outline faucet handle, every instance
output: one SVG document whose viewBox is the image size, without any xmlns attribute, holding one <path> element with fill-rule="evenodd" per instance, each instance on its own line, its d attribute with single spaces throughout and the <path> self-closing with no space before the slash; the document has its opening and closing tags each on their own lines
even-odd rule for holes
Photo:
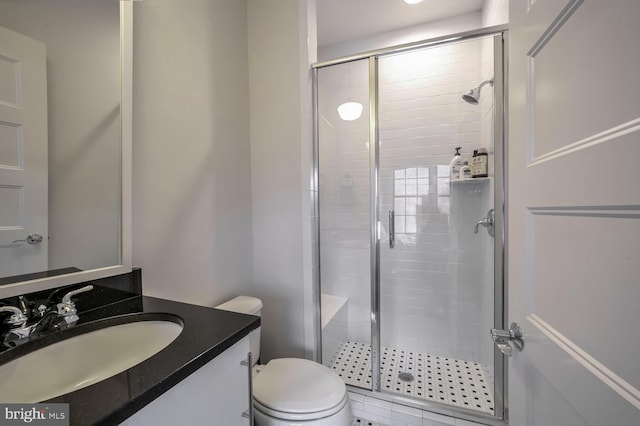
<svg viewBox="0 0 640 426">
<path fill-rule="evenodd" d="M 31 311 L 30 304 L 30 303 L 26 296 L 22 295 L 18 296 L 18 306 L 24 315 L 29 316 Z"/>
<path fill-rule="evenodd" d="M 93 285 L 87 285 L 87 286 L 74 290 L 70 291 L 63 296 L 61 303 L 57 304 L 58 313 L 65 321 L 68 326 L 78 321 L 79 319 L 75 305 L 71 298 L 81 293 L 87 292 L 93 290 Z"/>
<path fill-rule="evenodd" d="M 5 322 L 5 323 L 17 328 L 22 327 L 27 323 L 28 318 L 19 308 L 11 306 L 0 306 L 0 312 L 9 312 L 12 314 Z"/>
<path fill-rule="evenodd" d="M 87 286 L 76 289 L 68 292 L 64 295 L 62 299 L 61 304 L 74 306 L 74 304 L 71 298 L 81 293 L 87 292 L 92 290 L 94 289 L 93 285 L 87 285 Z"/>
<path fill-rule="evenodd" d="M 490 236 L 494 238 L 495 232 L 494 228 L 495 220 L 495 213 L 494 209 L 490 209 L 487 213 L 487 216 L 476 223 L 474 230 L 474 233 L 477 234 L 480 226 L 485 227 Z"/>
</svg>

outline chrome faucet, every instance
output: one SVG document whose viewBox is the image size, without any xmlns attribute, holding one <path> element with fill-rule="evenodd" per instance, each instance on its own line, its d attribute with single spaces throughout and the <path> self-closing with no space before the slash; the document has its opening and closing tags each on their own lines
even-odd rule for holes
<svg viewBox="0 0 640 426">
<path fill-rule="evenodd" d="M 79 319 L 75 304 L 71 298 L 77 295 L 94 289 L 92 285 L 87 286 L 67 292 L 62 298 L 61 302 L 56 304 L 55 307 L 48 308 L 44 305 L 40 305 L 32 317 L 38 319 L 28 326 L 29 317 L 19 308 L 11 306 L 4 306 L 0 307 L 0 313 L 9 311 L 12 315 L 7 318 L 3 323 L 9 327 L 0 337 L 0 341 L 7 346 L 15 346 L 28 341 L 31 336 L 38 336 L 42 334 L 66 328 L 76 323 Z M 21 298 L 20 302 L 24 310 L 26 305 L 24 302 L 27 299 Z"/>
</svg>

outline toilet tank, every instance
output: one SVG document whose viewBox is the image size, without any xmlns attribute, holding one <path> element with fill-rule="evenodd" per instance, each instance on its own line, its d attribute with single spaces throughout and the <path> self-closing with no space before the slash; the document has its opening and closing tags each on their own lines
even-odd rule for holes
<svg viewBox="0 0 640 426">
<path fill-rule="evenodd" d="M 258 298 L 246 296 L 239 296 L 230 300 L 215 307 L 217 309 L 252 315 L 261 316 L 261 310 L 263 306 L 262 301 Z M 252 361 L 255 366 L 260 356 L 260 337 L 261 327 L 258 328 L 249 333 L 250 347 L 252 355 Z"/>
</svg>

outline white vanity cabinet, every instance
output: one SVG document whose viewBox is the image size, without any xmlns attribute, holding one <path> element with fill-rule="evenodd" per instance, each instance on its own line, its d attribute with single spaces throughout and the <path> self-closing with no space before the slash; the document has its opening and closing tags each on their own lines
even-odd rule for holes
<svg viewBox="0 0 640 426">
<path fill-rule="evenodd" d="M 246 363 L 250 349 L 249 337 L 246 336 L 231 347 L 179 383 L 122 423 L 127 426 L 141 426 L 156 425 L 160 426 L 193 425 L 249 426 L 249 419 L 242 414 L 248 412 L 250 405 L 249 375 L 251 374 L 251 366 Z"/>
</svg>

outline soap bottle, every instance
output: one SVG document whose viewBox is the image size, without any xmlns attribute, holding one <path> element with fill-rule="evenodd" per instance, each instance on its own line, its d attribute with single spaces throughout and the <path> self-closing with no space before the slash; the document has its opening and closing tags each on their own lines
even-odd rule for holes
<svg viewBox="0 0 640 426">
<path fill-rule="evenodd" d="M 459 179 L 462 180 L 468 179 L 472 178 L 472 172 L 471 168 L 468 164 L 468 161 L 464 161 L 463 165 L 462 166 L 459 171 Z"/>
<path fill-rule="evenodd" d="M 485 148 L 480 148 L 474 156 L 472 163 L 472 177 L 477 178 L 488 177 L 488 155 Z"/>
<path fill-rule="evenodd" d="M 450 181 L 458 180 L 460 177 L 460 169 L 463 163 L 460 153 L 461 147 L 455 147 L 455 154 L 453 158 L 450 163 Z"/>
</svg>

